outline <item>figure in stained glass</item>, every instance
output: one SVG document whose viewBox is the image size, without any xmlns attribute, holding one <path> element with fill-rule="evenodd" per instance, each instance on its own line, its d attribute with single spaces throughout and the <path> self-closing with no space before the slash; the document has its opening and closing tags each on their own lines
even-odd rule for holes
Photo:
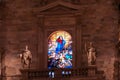
<svg viewBox="0 0 120 80">
<path fill-rule="evenodd" d="M 66 42 L 65 41 L 62 36 L 59 36 L 57 40 L 56 41 L 57 45 L 56 49 L 56 53 L 57 53 L 63 50 L 64 47 Z"/>
</svg>

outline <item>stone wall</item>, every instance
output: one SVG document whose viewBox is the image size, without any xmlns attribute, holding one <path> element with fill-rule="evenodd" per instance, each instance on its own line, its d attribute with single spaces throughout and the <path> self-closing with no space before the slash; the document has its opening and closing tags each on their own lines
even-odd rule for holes
<svg viewBox="0 0 120 80">
<path fill-rule="evenodd" d="M 115 6 L 114 6 L 112 1 L 108 0 L 110 1 L 104 1 L 102 0 L 102 1 L 96 4 L 89 6 L 88 7 L 84 13 L 84 15 L 82 15 L 82 19 L 83 31 L 85 32 L 84 35 L 89 35 L 90 42 L 91 41 L 93 41 L 95 46 L 97 49 L 97 65 L 99 68 L 100 69 L 105 71 L 106 80 L 113 80 L 114 68 L 114 63 L 116 51 L 115 48 L 115 44 L 117 43 L 116 38 L 118 37 L 117 33 L 118 21 L 117 11 Z"/>
<path fill-rule="evenodd" d="M 23 1 L 25 0 L 15 0 L 17 1 L 11 0 L 12 1 L 6 0 L 5 5 L 6 3 L 5 8 L 5 18 L 4 27 L 6 28 L 6 32 L 5 35 L 6 33 L 5 37 L 6 35 L 5 46 L 6 49 L 4 63 L 5 68 L 5 72 L 4 72 L 7 77 L 7 80 L 18 80 L 20 79 L 15 78 L 21 74 L 19 69 L 21 69 L 22 68 L 21 63 L 19 56 L 21 50 L 24 50 L 26 45 L 30 46 L 29 47 L 29 50 L 32 52 L 34 60 L 32 61 L 33 65 L 31 65 L 32 68 L 36 68 L 37 62 L 36 64 L 37 60 L 36 62 L 38 56 L 36 55 L 37 49 L 37 42 L 36 44 L 37 36 L 37 25 L 35 21 L 35 19 L 31 11 L 31 6 L 28 1 L 30 0 Z"/>
<path fill-rule="evenodd" d="M 25 49 L 25 45 L 28 45 L 31 52 L 32 52 L 33 56 L 33 61 L 31 67 L 32 68 L 38 68 L 37 64 L 38 64 L 37 58 L 38 60 L 39 56 L 35 53 L 37 53 L 38 28 L 38 22 L 35 16 L 32 12 L 33 8 L 39 6 L 39 4 L 32 0 L 7 0 L 5 1 L 4 12 L 4 19 L 2 20 L 0 20 L 0 28 L 1 26 L 0 33 L 0 46 L 5 46 L 6 51 L 5 54 L 6 55 L 4 61 L 5 71 L 5 75 L 10 77 L 7 77 L 7 80 L 19 80 L 19 78 L 15 78 L 21 74 L 19 70 L 20 69 L 22 68 L 19 57 L 18 55 L 21 50 Z M 84 35 L 90 35 L 86 38 L 90 41 L 93 41 L 95 46 L 97 49 L 97 64 L 98 68 L 105 71 L 106 80 L 113 80 L 114 67 L 115 53 L 116 55 L 115 47 L 117 34 L 117 30 L 118 22 L 117 24 L 118 18 L 118 16 L 116 7 L 114 4 L 113 0 L 93 0 L 89 1 L 85 0 L 81 0 L 81 4 L 82 9 L 81 13 L 82 13 L 81 17 L 81 21 L 80 21 L 82 29 L 83 35 L 81 36 L 85 38 L 87 37 Z M 3 21 L 2 23 L 1 25 L 1 21 Z"/>
</svg>

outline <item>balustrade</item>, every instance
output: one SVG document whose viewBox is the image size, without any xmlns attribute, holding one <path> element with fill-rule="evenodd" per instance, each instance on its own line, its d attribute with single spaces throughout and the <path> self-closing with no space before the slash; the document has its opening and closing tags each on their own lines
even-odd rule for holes
<svg viewBox="0 0 120 80">
<path fill-rule="evenodd" d="M 96 77 L 95 80 L 97 79 L 98 74 L 102 74 L 100 72 L 99 70 L 98 72 L 96 66 L 88 66 L 90 67 L 86 67 L 74 69 L 55 69 L 41 70 L 33 70 L 31 69 L 21 70 L 23 78 L 23 80 L 35 80 L 33 79 L 37 80 L 36 79 L 42 80 L 46 79 L 44 80 L 50 80 L 61 79 L 59 80 L 63 79 L 78 78 L 86 78 L 91 77 L 89 78 Z M 99 75 L 101 76 L 103 75 Z"/>
</svg>

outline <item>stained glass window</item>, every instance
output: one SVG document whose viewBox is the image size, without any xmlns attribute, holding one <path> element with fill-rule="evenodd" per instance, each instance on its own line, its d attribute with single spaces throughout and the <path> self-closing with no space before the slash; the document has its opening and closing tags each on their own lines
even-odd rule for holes
<svg viewBox="0 0 120 80">
<path fill-rule="evenodd" d="M 48 41 L 48 67 L 49 69 L 54 68 L 72 68 L 72 52 L 73 54 L 72 49 L 72 38 L 70 34 L 68 32 L 64 31 L 56 31 L 54 32 L 49 36 Z"/>
</svg>

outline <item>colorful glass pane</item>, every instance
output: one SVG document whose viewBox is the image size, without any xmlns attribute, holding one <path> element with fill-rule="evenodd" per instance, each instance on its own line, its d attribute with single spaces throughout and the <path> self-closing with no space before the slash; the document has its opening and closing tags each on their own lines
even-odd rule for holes
<svg viewBox="0 0 120 80">
<path fill-rule="evenodd" d="M 68 32 L 64 31 L 55 31 L 57 32 L 52 33 L 48 39 L 48 67 L 49 69 L 54 68 L 72 68 L 72 41 L 71 36 Z"/>
</svg>

